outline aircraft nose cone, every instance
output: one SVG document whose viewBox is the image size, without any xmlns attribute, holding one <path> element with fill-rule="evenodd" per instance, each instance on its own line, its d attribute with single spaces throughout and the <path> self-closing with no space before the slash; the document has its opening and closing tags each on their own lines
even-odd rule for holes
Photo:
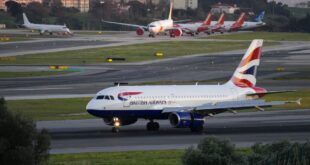
<svg viewBox="0 0 310 165">
<path fill-rule="evenodd" d="M 98 106 L 96 102 L 98 102 L 96 100 L 92 99 L 93 100 L 89 101 L 86 107 L 86 109 L 87 111 L 92 110 L 93 110 L 97 109 L 97 105 Z"/>
</svg>

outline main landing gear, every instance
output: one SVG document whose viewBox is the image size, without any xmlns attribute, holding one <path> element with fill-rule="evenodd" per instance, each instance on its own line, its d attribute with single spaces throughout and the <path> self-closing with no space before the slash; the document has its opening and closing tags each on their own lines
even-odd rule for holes
<svg viewBox="0 0 310 165">
<path fill-rule="evenodd" d="M 158 131 L 160 127 L 158 122 L 154 122 L 152 119 L 151 121 L 147 123 L 146 127 L 148 131 Z"/>
</svg>

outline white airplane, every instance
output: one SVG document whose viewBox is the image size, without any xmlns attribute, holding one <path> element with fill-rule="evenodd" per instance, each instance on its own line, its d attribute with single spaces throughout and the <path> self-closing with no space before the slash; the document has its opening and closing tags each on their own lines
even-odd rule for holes
<svg viewBox="0 0 310 165">
<path fill-rule="evenodd" d="M 87 104 L 86 108 L 89 114 L 102 118 L 106 124 L 113 126 L 112 131 L 117 133 L 121 125 L 127 125 L 135 123 L 140 118 L 150 120 L 146 129 L 154 131 L 159 129 L 159 124 L 153 120 L 167 119 L 170 120 L 171 125 L 177 128 L 189 128 L 194 132 L 198 132 L 202 131 L 206 117 L 227 111 L 234 113 L 238 110 L 253 108 L 263 111 L 265 107 L 269 107 L 275 105 L 279 105 L 291 103 L 296 103 L 300 104 L 300 99 L 296 101 L 275 101 L 267 102 L 259 98 L 267 94 L 286 92 L 290 91 L 268 91 L 263 88 L 256 87 L 256 78 L 257 68 L 260 62 L 261 52 L 263 40 L 253 40 L 249 48 L 245 54 L 230 80 L 226 83 L 222 85 L 181 85 L 135 86 L 118 86 L 112 87 L 102 90 Z"/>
<path fill-rule="evenodd" d="M 213 14 L 209 13 L 205 20 L 206 21 L 200 22 L 184 23 L 175 24 L 174 27 L 181 28 L 184 34 L 185 33 L 189 34 L 193 36 L 196 34 L 200 34 L 198 33 L 203 32 L 210 27 L 212 19 L 212 15 Z"/>
<path fill-rule="evenodd" d="M 125 23 L 115 22 L 102 20 L 102 22 L 113 24 L 121 25 L 126 26 L 138 28 L 136 30 L 136 34 L 140 36 L 143 35 L 144 35 L 145 31 L 148 31 L 149 33 L 149 37 L 154 37 L 158 34 L 160 33 L 164 33 L 169 32 L 171 37 L 177 37 L 182 35 L 182 29 L 172 26 L 174 25 L 174 21 L 172 20 L 173 4 L 173 0 L 170 0 L 170 9 L 168 19 L 162 20 L 160 20 L 152 22 L 146 26 L 142 25 L 131 24 Z"/>
<path fill-rule="evenodd" d="M 253 29 L 267 25 L 266 24 L 266 23 L 262 21 L 264 17 L 265 12 L 264 11 L 262 12 L 256 17 L 254 22 L 250 22 L 248 21 L 244 22 L 244 23 L 240 30 L 248 30 Z"/>
<path fill-rule="evenodd" d="M 263 22 L 262 21 L 265 12 L 261 12 L 257 17 L 255 20 L 255 22 L 245 21 L 246 14 L 245 13 L 241 13 L 241 15 L 239 17 L 236 21 L 225 21 L 224 25 L 220 28 L 219 29 L 218 31 L 222 33 L 227 32 L 232 32 L 242 30 L 248 30 L 253 29 L 264 26 L 267 24 Z"/>
<path fill-rule="evenodd" d="M 64 25 L 56 25 L 40 24 L 36 24 L 29 22 L 29 21 L 25 13 L 23 13 L 23 19 L 24 23 L 23 26 L 29 29 L 33 30 L 37 30 L 41 33 L 39 34 L 42 35 L 47 32 L 48 33 L 51 35 L 55 32 L 58 33 L 60 33 L 72 35 L 72 32 Z"/>
</svg>

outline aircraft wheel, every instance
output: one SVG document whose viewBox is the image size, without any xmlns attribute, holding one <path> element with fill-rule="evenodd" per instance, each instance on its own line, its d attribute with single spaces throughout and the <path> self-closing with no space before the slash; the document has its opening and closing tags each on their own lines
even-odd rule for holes
<svg viewBox="0 0 310 165">
<path fill-rule="evenodd" d="M 201 126 L 194 127 L 190 127 L 191 132 L 196 133 L 201 133 L 203 130 L 203 125 L 199 125 Z"/>
<path fill-rule="evenodd" d="M 158 131 L 160 126 L 159 127 L 159 123 L 155 122 L 148 122 L 146 128 L 147 126 L 147 130 L 150 131 Z"/>
<path fill-rule="evenodd" d="M 54 33 L 51 32 L 48 34 L 52 35 Z"/>
</svg>

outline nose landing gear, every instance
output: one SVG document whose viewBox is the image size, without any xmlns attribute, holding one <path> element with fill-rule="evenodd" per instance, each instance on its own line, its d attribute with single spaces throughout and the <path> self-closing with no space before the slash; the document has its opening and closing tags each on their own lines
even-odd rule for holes
<svg viewBox="0 0 310 165">
<path fill-rule="evenodd" d="M 112 132 L 114 133 L 118 133 L 119 131 L 120 126 L 120 122 L 119 118 L 115 117 L 113 119 L 113 123 Z"/>
</svg>

